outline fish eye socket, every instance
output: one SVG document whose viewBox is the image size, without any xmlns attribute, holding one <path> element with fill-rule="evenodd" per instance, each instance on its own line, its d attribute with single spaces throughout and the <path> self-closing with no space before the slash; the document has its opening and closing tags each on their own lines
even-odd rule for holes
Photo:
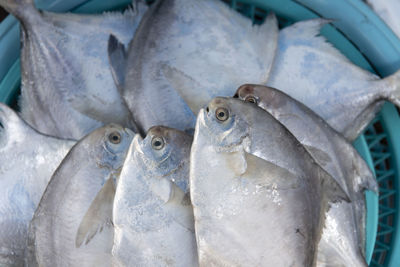
<svg viewBox="0 0 400 267">
<path fill-rule="evenodd" d="M 245 98 L 245 102 L 247 102 L 257 104 L 257 99 L 252 95 L 250 95 Z"/>
<path fill-rule="evenodd" d="M 113 133 L 109 134 L 108 138 L 111 143 L 115 144 L 119 144 L 121 141 L 121 136 L 119 132 L 111 132 Z"/>
<path fill-rule="evenodd" d="M 160 150 L 164 147 L 165 143 L 162 137 L 156 137 L 158 136 L 154 137 L 153 137 L 151 142 L 152 148 L 156 150 Z"/>
<path fill-rule="evenodd" d="M 226 121 L 229 117 L 229 111 L 225 108 L 217 108 L 215 114 L 216 118 L 220 121 Z"/>
</svg>

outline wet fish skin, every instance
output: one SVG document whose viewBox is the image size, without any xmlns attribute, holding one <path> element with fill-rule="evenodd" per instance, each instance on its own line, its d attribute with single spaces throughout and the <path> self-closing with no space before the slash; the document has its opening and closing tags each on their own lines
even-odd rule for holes
<svg viewBox="0 0 400 267">
<path fill-rule="evenodd" d="M 277 44 L 278 33 L 277 20 L 272 13 L 264 24 L 260 26 L 253 26 L 251 21 L 218 0 L 165 0 L 154 3 L 142 20 L 133 40 L 129 45 L 123 96 L 137 123 L 142 132 L 146 132 L 151 126 L 162 125 L 186 131 L 193 130 L 195 123 L 195 116 L 200 108 L 217 95 L 231 96 L 237 87 L 247 81 L 267 81 L 269 71 L 271 67 Z"/>
<path fill-rule="evenodd" d="M 236 95 L 239 99 L 252 102 L 268 112 L 288 129 L 305 148 L 316 162 L 337 181 L 349 197 L 352 203 L 343 202 L 335 204 L 327 213 L 327 225 L 323 230 L 321 242 L 326 243 L 318 247 L 326 246 L 330 247 L 334 254 L 323 256 L 326 262 L 336 261 L 344 266 L 367 266 L 364 258 L 365 244 L 365 224 L 366 210 L 364 194 L 364 190 L 371 190 L 378 193 L 378 186 L 376 180 L 365 162 L 348 141 L 333 129 L 321 118 L 303 104 L 277 89 L 261 85 L 246 84 L 238 88 Z M 320 249 L 322 254 L 327 254 L 327 249 Z"/>
<path fill-rule="evenodd" d="M 194 209 L 196 234 L 200 265 L 247 266 L 315 266 L 316 249 L 324 223 L 324 214 L 331 201 L 338 201 L 347 197 L 337 183 L 313 161 L 301 145 L 282 125 L 266 112 L 256 106 L 237 99 L 220 97 L 212 99 L 205 110 L 200 110 L 197 121 L 195 134 L 191 152 L 190 181 L 191 198 Z M 224 114 L 229 114 L 226 120 Z"/>
<path fill-rule="evenodd" d="M 114 124 L 110 124 L 94 131 L 81 140 L 72 148 L 53 175 L 30 224 L 27 257 L 28 266 L 110 266 L 113 235 L 113 229 L 110 220 L 99 226 L 98 233 L 90 242 L 79 247 L 76 244 L 76 235 L 81 222 L 92 202 L 104 184 L 110 181 L 114 182 L 119 174 L 128 149 L 134 134 L 131 130 Z"/>
<path fill-rule="evenodd" d="M 0 5 L 18 18 L 21 23 L 21 71 L 22 87 L 20 103 L 22 117 L 33 127 L 43 133 L 58 137 L 78 140 L 95 129 L 105 124 L 114 122 L 136 130 L 132 117 L 114 83 L 109 67 L 107 51 L 108 38 L 111 33 L 118 37 L 126 45 L 132 37 L 146 8 L 141 2 L 135 4 L 133 8 L 126 11 L 122 14 L 117 12 L 107 13 L 100 15 L 59 14 L 47 12 L 40 12 L 35 8 L 32 0 L 1 0 Z"/>
<path fill-rule="evenodd" d="M 53 173 L 69 150 L 75 142 L 67 140 L 63 140 L 40 134 L 29 126 L 10 108 L 4 104 L 0 103 L 0 209 L 0 266 L 22 266 L 24 261 L 24 252 L 26 245 L 29 223 L 44 191 Z"/>
<path fill-rule="evenodd" d="M 186 133 L 170 128 L 158 126 L 151 128 L 144 139 L 138 134 L 134 137 L 118 182 L 114 205 L 114 211 L 113 215 L 115 230 L 113 253 L 113 265 L 120 266 L 198 266 L 195 235 L 194 230 L 193 212 L 187 190 L 189 175 L 189 156 L 192 137 Z"/>
<path fill-rule="evenodd" d="M 267 85 L 279 89 L 307 106 L 326 121 L 334 129 L 345 136 L 349 141 L 353 141 L 371 121 L 380 109 L 384 100 L 390 101 L 400 107 L 400 72 L 398 71 L 390 76 L 383 79 L 367 71 L 360 68 L 352 63 L 326 40 L 323 36 L 319 36 L 321 27 L 330 21 L 322 19 L 314 19 L 296 23 L 280 31 L 277 52 Z"/>
</svg>

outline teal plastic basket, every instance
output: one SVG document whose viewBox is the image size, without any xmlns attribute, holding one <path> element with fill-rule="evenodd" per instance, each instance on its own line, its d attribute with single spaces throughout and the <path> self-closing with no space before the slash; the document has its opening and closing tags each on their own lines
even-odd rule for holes
<svg viewBox="0 0 400 267">
<path fill-rule="evenodd" d="M 297 21 L 319 17 L 329 18 L 334 20 L 331 26 L 325 26 L 322 31 L 323 35 L 354 63 L 365 69 L 383 76 L 387 76 L 400 68 L 400 41 L 384 23 L 364 4 L 359 0 L 337 0 L 333 1 L 319 0 L 222 0 L 233 8 L 252 19 L 254 23 L 261 23 L 269 11 L 275 12 L 279 19 L 280 27 L 286 26 Z M 400 240 L 399 233 L 400 225 L 399 210 L 400 202 L 399 198 L 400 160 L 400 117 L 398 112 L 392 104 L 386 103 L 381 111 L 360 137 L 353 143 L 377 177 L 380 193 L 379 198 L 371 192 L 366 192 L 367 206 L 367 234 L 366 257 L 371 266 L 400 266 Z M 0 24 L 0 56 L 1 60 L 0 69 L 0 101 L 15 106 L 20 84 L 19 49 L 19 29 L 17 21 L 10 16 Z M 129 4 L 131 0 L 116 0 L 112 1 L 100 0 L 85 1 L 81 0 L 64 1 L 60 0 L 37 1 L 37 6 L 46 10 L 59 11 L 70 11 L 76 13 L 96 13 L 101 11 L 122 9 Z"/>
</svg>

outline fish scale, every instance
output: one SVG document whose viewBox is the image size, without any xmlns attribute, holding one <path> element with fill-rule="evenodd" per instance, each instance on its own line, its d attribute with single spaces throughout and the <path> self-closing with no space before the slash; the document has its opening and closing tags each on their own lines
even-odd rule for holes
<svg viewBox="0 0 400 267">
<path fill-rule="evenodd" d="M 6 264 L 8 266 L 21 266 L 24 261 L 24 251 L 26 247 L 26 242 L 29 223 L 34 215 L 35 210 L 39 203 L 41 197 L 53 173 L 69 150 L 76 143 L 73 141 L 63 140 L 43 135 L 37 132 L 26 124 L 15 112 L 4 104 L 0 104 L 0 122 L 2 126 L 0 129 L 0 158 L 2 163 L 0 166 L 0 230 L 0 265 Z"/>
<path fill-rule="evenodd" d="M 28 265 L 37 266 L 106 266 L 111 264 L 111 254 L 113 230 L 108 221 L 95 221 L 93 226 L 95 232 L 93 237 L 88 235 L 90 229 L 86 229 L 87 225 L 81 223 L 89 209 L 92 202 L 105 184 L 114 183 L 114 177 L 119 175 L 119 171 L 122 166 L 128 148 L 133 136 L 133 132 L 120 126 L 112 124 L 98 129 L 79 141 L 71 150 L 57 169 L 49 183 L 31 222 L 29 232 L 27 259 Z M 111 136 L 119 136 L 119 143 L 111 143 Z M 83 239 L 84 243 L 76 243 L 78 238 Z M 81 227 L 85 236 L 79 237 Z M 101 215 L 101 210 L 96 211 Z"/>
<path fill-rule="evenodd" d="M 21 90 L 20 105 L 22 117 L 33 127 L 43 133 L 64 138 L 79 139 L 102 125 L 115 122 L 137 130 L 131 115 L 115 85 L 109 68 L 107 52 L 107 43 L 110 33 L 116 36 L 124 43 L 128 43 L 132 37 L 141 18 L 147 7 L 141 2 L 134 1 L 134 7 L 126 10 L 123 14 L 116 12 L 97 15 L 59 14 L 36 10 L 32 0 L 12 1 L 1 0 L 0 5 L 18 18 L 21 23 L 21 39 L 22 43 L 21 56 Z"/>
<path fill-rule="evenodd" d="M 334 179 L 318 166 L 302 146 L 286 128 L 266 112 L 255 105 L 231 98 L 214 98 L 205 109 L 201 109 L 198 116 L 190 161 L 190 186 L 191 198 L 194 209 L 195 225 L 200 265 L 249 266 L 316 266 L 317 249 L 325 219 L 324 215 L 332 202 L 349 201 L 345 193 Z M 280 254 L 285 250 L 285 258 Z"/>
</svg>

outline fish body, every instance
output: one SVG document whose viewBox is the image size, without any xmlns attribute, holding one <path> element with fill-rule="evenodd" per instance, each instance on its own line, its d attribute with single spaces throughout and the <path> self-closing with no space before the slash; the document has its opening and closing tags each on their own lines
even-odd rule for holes
<svg viewBox="0 0 400 267">
<path fill-rule="evenodd" d="M 338 200 L 337 196 L 346 197 L 338 184 L 314 162 L 301 145 L 282 125 L 266 112 L 256 106 L 237 99 L 214 98 L 205 109 L 199 111 L 191 154 L 190 179 L 191 198 L 194 209 L 196 234 L 200 266 L 315 266 L 317 247 L 324 222 L 324 215 L 329 206 L 328 202 Z"/>
<path fill-rule="evenodd" d="M 364 190 L 378 191 L 378 185 L 373 175 L 364 161 L 348 141 L 333 129 L 320 117 L 304 105 L 279 90 L 267 86 L 246 84 L 240 87 L 236 94 L 240 99 L 254 103 L 268 112 L 288 129 L 305 148 L 316 162 L 339 183 L 353 203 L 340 202 L 334 204 L 328 212 L 326 224 L 323 230 L 321 242 L 319 246 L 320 254 L 319 261 L 331 262 L 336 261 L 336 266 L 367 266 L 364 259 L 365 229 L 365 223 L 366 211 L 364 195 Z M 325 246 L 330 248 L 331 254 L 327 253 Z"/>
<path fill-rule="evenodd" d="M 133 135 L 132 131 L 117 125 L 110 124 L 94 131 L 78 142 L 70 151 L 55 172 L 49 183 L 32 220 L 29 231 L 27 265 L 32 266 L 110 266 L 113 235 L 112 221 L 108 221 L 99 226 L 97 235 L 89 242 L 82 244 L 77 244 L 76 237 L 81 222 L 94 199 L 105 183 L 114 182 L 119 174 Z"/>
<path fill-rule="evenodd" d="M 114 12 L 95 15 L 62 14 L 39 11 L 35 8 L 32 0 L 14 1 L 7 1 L 1 0 L 0 5 L 18 18 L 21 23 L 21 40 L 22 44 L 21 55 L 21 91 L 20 104 L 22 117 L 33 127 L 43 133 L 54 136 L 78 140 L 95 129 L 105 124 L 114 122 L 135 129 L 132 117 L 114 83 L 108 63 L 107 44 L 110 33 L 117 36 L 124 43 L 128 43 L 132 37 L 146 8 L 144 4 L 138 3 L 123 13 Z"/>
<path fill-rule="evenodd" d="M 400 11 L 400 2 L 395 0 L 368 0 L 364 1 L 367 2 L 370 6 L 379 16 L 393 31 L 400 39 L 400 21 L 398 15 Z"/>
<path fill-rule="evenodd" d="M 192 137 L 187 134 L 174 129 L 158 126 L 151 128 L 144 139 L 137 134 L 132 143 L 118 182 L 114 205 L 113 217 L 115 230 L 113 253 L 114 266 L 198 266 L 194 231 L 193 210 L 188 196 L 189 158 Z"/>
<path fill-rule="evenodd" d="M 400 107 L 400 71 L 384 79 L 358 67 L 352 63 L 326 40 L 323 36 L 318 36 L 321 27 L 329 21 L 321 19 L 315 19 L 296 23 L 280 31 L 279 36 L 277 54 L 266 85 L 279 89 L 307 106 L 326 121 L 334 129 L 345 136 L 349 141 L 353 141 L 371 121 L 379 110 L 385 100 L 389 100 Z"/>
<path fill-rule="evenodd" d="M 262 26 L 253 26 L 251 21 L 230 8 L 219 0 L 165 0 L 154 3 L 144 17 L 128 49 L 123 94 L 125 100 L 142 132 L 146 132 L 151 126 L 162 125 L 186 131 L 192 131 L 195 125 L 195 118 L 198 110 L 215 96 L 231 96 L 236 88 L 245 81 L 267 81 L 269 71 L 271 67 L 277 44 L 278 32 L 276 17 L 271 14 Z"/>
<path fill-rule="evenodd" d="M 10 108 L 3 104 L 0 104 L 0 181 L 0 266 L 22 266 L 24 261 L 24 251 L 26 247 L 28 235 L 27 235 L 29 224 L 39 203 L 41 197 L 53 173 L 69 150 L 76 143 L 73 141 L 59 139 L 40 134 L 29 126 Z"/>
</svg>

